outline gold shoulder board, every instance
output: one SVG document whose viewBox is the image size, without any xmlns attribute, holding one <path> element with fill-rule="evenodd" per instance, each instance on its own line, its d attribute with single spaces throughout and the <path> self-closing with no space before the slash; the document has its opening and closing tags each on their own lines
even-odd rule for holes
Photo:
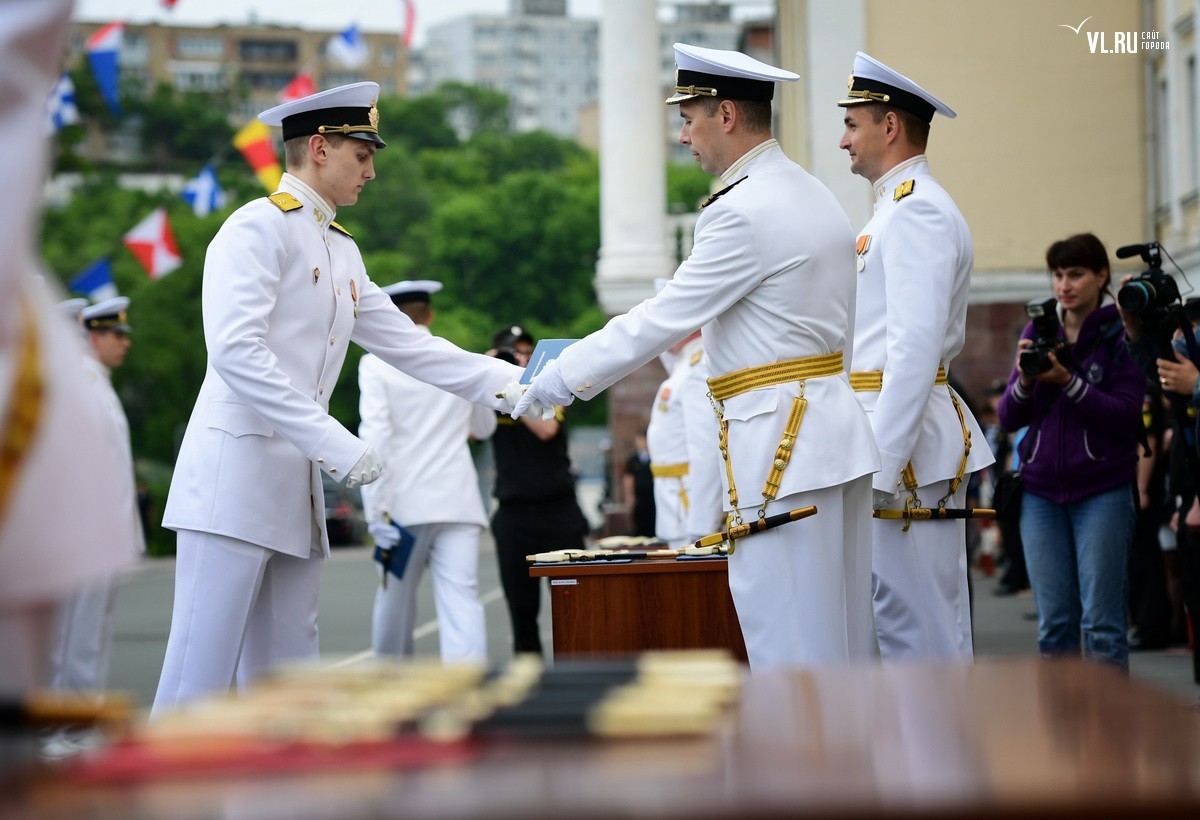
<svg viewBox="0 0 1200 820">
<path fill-rule="evenodd" d="M 915 180 L 910 179 L 899 184 L 894 191 L 894 201 L 898 201 L 912 193 L 914 189 Z"/>
<path fill-rule="evenodd" d="M 268 199 L 281 210 L 286 212 L 301 208 L 303 207 L 301 202 L 295 197 L 289 193 L 285 192 L 278 192 L 269 196 Z"/>
<path fill-rule="evenodd" d="M 701 350 L 695 352 L 690 359 L 690 365 L 693 366 L 699 363 L 703 356 L 703 351 Z"/>
<path fill-rule="evenodd" d="M 350 232 L 340 225 L 335 221 L 330 223 L 330 227 L 343 234 L 348 237 L 353 238 L 353 236 Z"/>
</svg>

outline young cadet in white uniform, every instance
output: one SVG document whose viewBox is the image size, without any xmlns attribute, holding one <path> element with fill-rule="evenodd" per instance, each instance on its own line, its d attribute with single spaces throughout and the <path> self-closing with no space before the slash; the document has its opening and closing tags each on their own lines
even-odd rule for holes
<svg viewBox="0 0 1200 820">
<path fill-rule="evenodd" d="M 857 239 L 859 281 L 851 380 L 870 417 L 883 465 L 873 481 L 876 508 L 886 517 L 874 521 L 873 573 L 874 607 L 881 655 L 886 659 L 970 658 L 972 649 L 964 520 L 907 521 L 901 517 L 906 504 L 963 509 L 969 474 L 995 461 L 968 407 L 947 384 L 946 371 L 964 343 L 973 251 L 970 230 L 952 199 L 931 175 L 924 150 L 934 112 L 953 118 L 954 112 L 918 85 L 861 52 L 856 55 L 848 99 L 837 103 L 845 108 L 845 133 L 839 145 L 850 153 L 852 172 L 868 179 L 873 189 L 876 211 Z"/>
<path fill-rule="evenodd" d="M 464 351 L 417 328 L 368 277 L 354 240 L 334 221 L 337 207 L 352 205 L 374 173 L 373 154 L 383 143 L 378 134 L 377 84 L 368 82 L 344 86 L 276 107 L 259 115 L 264 124 L 282 126 L 289 167 L 276 194 L 245 204 L 228 218 L 208 248 L 203 281 L 203 316 L 209 365 L 181 447 L 164 516 L 164 525 L 178 531 L 176 593 L 171 630 L 153 713 L 158 714 L 188 699 L 227 688 L 236 672 L 240 686 L 278 662 L 318 657 L 317 608 L 321 560 L 328 551 L 320 470 L 352 487 L 373 481 L 383 468 L 377 453 L 328 414 L 328 403 L 351 340 L 417 378 L 476 402 L 503 407 L 494 395 L 520 376 L 516 366 Z"/>
<path fill-rule="evenodd" d="M 359 363 L 360 417 L 359 436 L 381 455 L 386 468 L 377 481 L 361 489 L 369 530 L 379 546 L 392 547 L 400 540 L 389 521 L 399 523 L 416 538 L 402 579 L 388 574 L 376 593 L 372 625 L 372 647 L 377 655 L 412 655 L 416 608 L 416 591 L 427 562 L 430 566 L 438 622 L 441 658 L 445 662 L 484 664 L 487 660 L 485 613 L 478 595 L 477 575 L 480 537 L 487 521 L 467 437 L 486 440 L 496 429 L 496 413 L 490 408 L 468 402 L 399 371 L 370 354 Z M 423 332 L 428 332 L 434 316 L 429 297 L 443 288 L 441 283 L 424 280 L 395 282 L 382 290 Z"/>
<path fill-rule="evenodd" d="M 682 547 L 721 529 L 724 522 L 720 473 L 719 428 L 708 397 L 707 373 L 701 332 L 697 331 L 659 358 L 670 364 L 668 377 L 659 387 L 652 405 L 646 435 L 653 477 L 656 518 L 655 534 L 673 548 Z"/>
<path fill-rule="evenodd" d="M 46 97 L 59 75 L 71 8 L 69 0 L 11 0 L 0 4 L 0 144 L 9 160 L 0 167 L 0 188 L 11 203 L 0 226 L 0 375 L 0 508 L 0 694 L 11 699 L 45 683 L 55 620 L 60 602 L 76 588 L 110 577 L 130 561 L 128 548 L 135 533 L 121 505 L 121 456 L 109 435 L 103 408 L 86 382 L 81 362 L 85 351 L 77 325 L 70 327 L 54 304 L 56 298 L 36 275 L 42 270 L 34 239 L 49 142 L 43 138 Z"/>
<path fill-rule="evenodd" d="M 715 405 L 722 412 L 722 436 L 727 435 L 726 509 L 743 521 L 816 504 L 819 514 L 740 541 L 729 563 L 729 581 L 751 664 L 755 669 L 865 658 L 874 652 L 870 605 L 869 476 L 880 465 L 868 422 L 850 387 L 844 364 L 850 356 L 855 284 L 852 228 L 835 198 L 822 184 L 785 156 L 770 134 L 770 102 L 776 81 L 799 78 L 739 53 L 676 44 L 676 93 L 667 103 L 680 105 L 682 143 L 689 146 L 705 171 L 720 175 L 725 188 L 708 199 L 696 227 L 694 250 L 661 292 L 569 347 L 537 376 L 513 411 L 518 414 L 532 405 L 564 404 L 576 397 L 589 399 L 702 325 Z"/>
<path fill-rule="evenodd" d="M 105 433 L 116 444 L 123 480 L 116 489 L 121 495 L 120 508 L 129 521 L 125 531 L 132 535 L 129 543 L 121 546 L 122 557 L 131 561 L 145 553 L 144 537 L 136 501 L 136 486 L 128 420 L 111 381 L 111 371 L 123 363 L 130 346 L 127 312 L 130 302 L 127 297 L 115 297 L 79 310 L 80 321 L 87 334 L 90 354 L 83 357 L 86 381 L 103 405 L 108 426 Z M 112 580 L 103 579 L 77 590 L 67 599 L 61 612 L 51 656 L 50 686 L 60 691 L 97 692 L 106 689 L 113 628 L 111 613 L 115 590 Z"/>
</svg>

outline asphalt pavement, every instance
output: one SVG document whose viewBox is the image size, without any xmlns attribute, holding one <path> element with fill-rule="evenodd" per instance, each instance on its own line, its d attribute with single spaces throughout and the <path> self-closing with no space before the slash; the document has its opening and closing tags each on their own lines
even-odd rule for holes
<svg viewBox="0 0 1200 820">
<path fill-rule="evenodd" d="M 157 684 L 170 623 L 175 563 L 172 559 L 146 558 L 121 581 L 114 609 L 115 629 L 109 687 L 132 695 L 138 705 L 149 707 Z M 336 548 L 323 571 L 319 624 L 323 663 L 332 663 L 368 655 L 372 601 L 378 578 L 368 547 Z M 977 658 L 1028 655 L 1036 653 L 1036 625 L 1031 597 L 994 597 L 995 578 L 973 570 L 975 645 Z M 491 538 L 486 533 L 480 548 L 479 584 L 487 618 L 490 663 L 499 665 L 511 658 L 511 635 Z M 1184 649 L 1141 652 L 1131 655 L 1131 676 L 1196 704 L 1200 689 L 1192 680 L 1191 659 Z M 438 638 L 432 593 L 427 572 L 418 591 L 418 626 L 415 636 L 415 651 L 419 656 L 438 657 Z M 543 585 L 542 636 L 547 651 L 552 645 L 547 586 Z"/>
</svg>

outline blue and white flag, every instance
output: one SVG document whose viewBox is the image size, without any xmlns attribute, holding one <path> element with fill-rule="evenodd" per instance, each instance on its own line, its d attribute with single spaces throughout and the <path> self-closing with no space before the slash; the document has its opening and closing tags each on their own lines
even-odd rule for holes
<svg viewBox="0 0 1200 820">
<path fill-rule="evenodd" d="M 84 294 L 95 303 L 117 296 L 118 291 L 113 280 L 110 262 L 107 258 L 101 258 L 87 267 L 77 276 L 68 283 L 68 287 L 71 291 Z"/>
<path fill-rule="evenodd" d="M 357 24 L 352 24 L 348 28 L 328 40 L 326 48 L 327 56 L 348 68 L 357 68 L 363 65 L 368 61 L 370 56 L 369 47 L 359 31 Z"/>
<path fill-rule="evenodd" d="M 86 42 L 85 49 L 94 78 L 105 102 L 115 116 L 122 116 L 118 100 L 119 82 L 119 56 L 123 39 L 123 23 L 116 22 L 107 24 L 92 34 Z"/>
<path fill-rule="evenodd" d="M 224 207 L 226 200 L 225 193 L 219 184 L 213 164 L 207 164 L 197 175 L 186 182 L 181 193 L 182 198 L 189 203 L 197 217 L 206 217 L 211 213 Z"/>
<path fill-rule="evenodd" d="M 64 126 L 79 123 L 81 118 L 75 99 L 75 89 L 69 75 L 64 72 L 55 85 L 47 101 L 46 109 L 47 133 L 54 134 Z"/>
</svg>

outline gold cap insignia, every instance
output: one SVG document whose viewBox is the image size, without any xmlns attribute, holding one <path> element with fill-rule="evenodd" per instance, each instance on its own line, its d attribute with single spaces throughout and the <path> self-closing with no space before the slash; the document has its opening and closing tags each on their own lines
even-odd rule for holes
<svg viewBox="0 0 1200 820">
<path fill-rule="evenodd" d="M 376 100 L 372 100 L 368 115 L 369 123 L 371 127 L 378 129 L 379 121 L 379 113 L 376 104 Z"/>
</svg>

